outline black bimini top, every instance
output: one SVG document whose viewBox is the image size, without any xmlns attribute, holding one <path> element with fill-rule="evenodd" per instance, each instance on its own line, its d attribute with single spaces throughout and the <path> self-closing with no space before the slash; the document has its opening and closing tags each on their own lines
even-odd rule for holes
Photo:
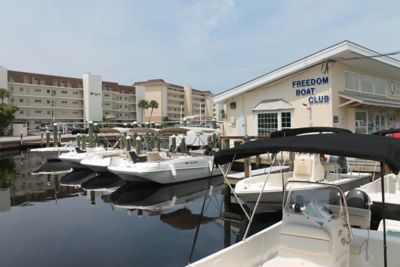
<svg viewBox="0 0 400 267">
<path fill-rule="evenodd" d="M 372 135 L 385 136 L 389 134 L 400 133 L 400 128 L 395 128 L 397 129 L 391 129 L 383 130 L 372 133 Z"/>
<path fill-rule="evenodd" d="M 354 134 L 347 134 L 340 133 L 336 134 L 317 134 L 297 136 L 280 137 L 264 140 L 258 140 L 245 143 L 237 147 L 219 151 L 215 154 L 214 161 L 218 166 L 235 160 L 266 153 L 275 153 L 283 151 L 310 153 L 317 153 L 365 159 L 382 162 L 388 165 L 394 173 L 398 173 L 400 169 L 400 141 L 390 138 L 384 138 L 372 135 Z"/>
<path fill-rule="evenodd" d="M 295 128 L 285 129 L 271 133 L 270 137 L 273 138 L 288 136 L 296 136 L 301 134 L 310 133 L 352 133 L 350 130 L 341 128 L 329 127 L 305 127 L 301 128 Z"/>
</svg>

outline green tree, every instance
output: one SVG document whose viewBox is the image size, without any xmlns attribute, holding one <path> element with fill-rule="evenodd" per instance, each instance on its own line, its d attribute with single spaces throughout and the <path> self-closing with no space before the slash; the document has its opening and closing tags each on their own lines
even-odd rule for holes
<svg viewBox="0 0 400 267">
<path fill-rule="evenodd" d="M 4 103 L 4 98 L 8 98 L 10 95 L 9 91 L 3 88 L 0 88 L 0 95 L 1 103 Z"/>
<path fill-rule="evenodd" d="M 138 107 L 141 108 L 141 122 L 143 122 L 144 118 L 144 109 L 148 109 L 149 105 L 148 101 L 143 99 L 144 100 L 140 100 L 138 104 Z"/>
<path fill-rule="evenodd" d="M 17 107 L 12 105 L 1 103 L 0 106 L 0 135 L 4 135 L 5 130 L 9 124 L 13 121 L 15 117 L 14 115 L 15 113 L 18 109 Z"/>
<path fill-rule="evenodd" d="M 149 124 L 151 121 L 153 111 L 153 109 L 158 109 L 159 105 L 157 101 L 153 100 L 152 99 L 148 105 L 149 108 L 151 108 L 151 112 L 149 120 Z"/>
</svg>

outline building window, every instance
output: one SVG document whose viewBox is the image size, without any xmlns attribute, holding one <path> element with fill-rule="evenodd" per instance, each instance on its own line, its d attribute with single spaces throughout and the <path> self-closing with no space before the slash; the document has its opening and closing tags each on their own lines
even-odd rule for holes
<svg viewBox="0 0 400 267">
<path fill-rule="evenodd" d="M 78 92 L 73 92 L 73 95 L 78 95 Z"/>
<path fill-rule="evenodd" d="M 41 89 L 37 89 L 37 88 L 33 91 L 37 92 L 41 92 Z"/>
<path fill-rule="evenodd" d="M 49 111 L 47 111 L 47 114 L 50 115 L 52 113 Z"/>
<path fill-rule="evenodd" d="M 36 115 L 37 114 L 41 114 L 43 112 L 40 110 L 35 110 Z"/>
<path fill-rule="evenodd" d="M 19 98 L 19 102 L 22 103 L 23 101 L 22 97 L 20 100 Z"/>
<path fill-rule="evenodd" d="M 23 88 L 20 88 L 19 91 L 22 92 L 23 92 Z"/>
<path fill-rule="evenodd" d="M 282 112 L 281 115 L 281 128 L 283 129 L 292 127 L 291 126 L 291 113 L 289 112 Z"/>
<path fill-rule="evenodd" d="M 68 102 L 64 100 L 60 102 L 63 104 L 67 104 Z"/>
<path fill-rule="evenodd" d="M 368 133 L 367 132 L 367 112 L 365 111 L 356 111 L 355 114 L 355 133 L 364 134 Z"/>
<path fill-rule="evenodd" d="M 61 91 L 62 94 L 67 94 L 67 91 Z"/>
<path fill-rule="evenodd" d="M 48 95 L 50 92 L 50 90 L 47 90 Z"/>
<path fill-rule="evenodd" d="M 41 103 L 41 99 L 35 99 L 35 103 Z"/>
<path fill-rule="evenodd" d="M 273 132 L 279 130 L 292 127 L 291 126 L 291 112 L 281 112 L 273 113 L 275 112 L 272 112 L 268 113 L 261 113 L 257 114 L 257 123 L 258 135 L 263 136 L 269 135 Z"/>
<path fill-rule="evenodd" d="M 266 113 L 262 114 L 258 114 L 258 135 L 263 136 L 268 135 L 272 132 L 277 131 L 278 127 L 278 114 L 276 113 Z"/>
<path fill-rule="evenodd" d="M 360 75 L 360 77 L 361 91 L 365 93 L 373 93 L 373 84 L 372 77 L 365 75 Z"/>
<path fill-rule="evenodd" d="M 384 79 L 376 78 L 374 80 L 375 94 L 380 95 L 386 95 L 386 81 Z"/>
<path fill-rule="evenodd" d="M 22 114 L 25 112 L 22 110 L 21 109 L 19 113 Z"/>
<path fill-rule="evenodd" d="M 355 91 L 359 91 L 358 80 L 358 75 L 353 73 L 347 72 L 345 72 L 345 88 L 349 90 Z"/>
</svg>

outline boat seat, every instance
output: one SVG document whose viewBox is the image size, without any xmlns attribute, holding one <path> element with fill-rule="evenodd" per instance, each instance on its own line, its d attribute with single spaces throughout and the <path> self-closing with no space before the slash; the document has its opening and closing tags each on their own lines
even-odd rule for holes
<svg viewBox="0 0 400 267">
<path fill-rule="evenodd" d="M 150 161 L 156 162 L 163 161 L 167 160 L 168 159 L 164 157 L 158 152 L 148 152 L 147 155 L 147 160 Z"/>
<path fill-rule="evenodd" d="M 290 224 L 283 225 L 281 230 L 280 237 L 280 242 L 283 248 L 291 250 L 299 251 L 303 251 L 304 253 L 317 254 L 329 254 L 331 249 L 331 239 L 329 233 L 322 228 L 305 225 L 294 224 Z"/>
<path fill-rule="evenodd" d="M 371 214 L 371 210 L 352 207 L 348 207 L 349 221 L 351 226 L 354 227 L 362 229 L 369 229 L 370 227 Z"/>
</svg>

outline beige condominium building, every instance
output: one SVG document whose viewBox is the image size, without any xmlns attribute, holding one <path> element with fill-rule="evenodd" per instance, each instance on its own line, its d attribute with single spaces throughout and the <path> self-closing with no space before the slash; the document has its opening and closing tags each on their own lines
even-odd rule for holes
<svg viewBox="0 0 400 267">
<path fill-rule="evenodd" d="M 34 128 L 42 124 L 64 123 L 69 124 L 85 124 L 90 121 L 101 122 L 107 121 L 121 123 L 131 123 L 142 118 L 141 114 L 142 110 L 136 104 L 143 99 L 149 101 L 154 100 L 158 102 L 159 107 L 153 110 L 151 121 L 158 122 L 165 120 L 178 121 L 183 118 L 196 116 L 204 118 L 211 118 L 213 114 L 213 101 L 211 92 L 192 89 L 190 86 L 183 86 L 167 83 L 163 79 L 158 79 L 141 82 L 137 82 L 130 86 L 123 85 L 113 82 L 103 81 L 100 75 L 88 73 L 79 78 L 66 77 L 9 70 L 0 66 L 0 87 L 9 90 L 10 98 L 5 100 L 19 108 L 15 115 L 15 123 L 22 123 L 27 124 L 28 128 Z M 151 109 L 146 109 L 143 115 L 144 122 L 150 119 Z"/>
<path fill-rule="evenodd" d="M 378 130 L 396 127 L 400 127 L 400 62 L 394 58 L 388 57 L 349 41 L 339 43 L 294 62 L 214 96 L 214 101 L 218 107 L 219 119 L 224 119 L 224 134 L 232 136 L 257 135 L 267 135 L 272 132 L 280 129 L 312 126 L 329 126 L 346 128 L 357 133 L 370 133 Z"/>
<path fill-rule="evenodd" d="M 88 73 L 83 75 L 82 79 L 76 78 L 24 72 L 9 70 L 0 66 L 0 88 L 4 88 L 8 90 L 10 94 L 8 102 L 20 108 L 15 115 L 15 123 L 27 123 L 29 128 L 33 128 L 41 124 L 51 124 L 57 122 L 76 124 L 91 121 L 102 121 L 107 120 L 119 122 L 131 122 L 136 119 L 136 105 L 135 88 L 132 86 L 124 86 L 117 83 L 102 81 L 102 76 Z"/>
<path fill-rule="evenodd" d="M 173 121 L 179 121 L 185 118 L 199 117 L 200 118 L 212 118 L 213 112 L 213 96 L 211 92 L 192 89 L 190 86 L 183 86 L 167 83 L 161 79 L 156 79 L 152 80 L 144 81 L 133 83 L 136 89 L 137 103 L 144 99 L 148 101 L 154 100 L 157 101 L 159 105 L 158 109 L 154 109 L 151 117 L 151 121 L 157 122 L 166 120 Z M 150 108 L 144 111 L 143 118 L 144 122 L 150 120 L 151 110 Z M 142 111 L 139 107 L 137 111 L 139 121 L 142 117 Z"/>
</svg>

